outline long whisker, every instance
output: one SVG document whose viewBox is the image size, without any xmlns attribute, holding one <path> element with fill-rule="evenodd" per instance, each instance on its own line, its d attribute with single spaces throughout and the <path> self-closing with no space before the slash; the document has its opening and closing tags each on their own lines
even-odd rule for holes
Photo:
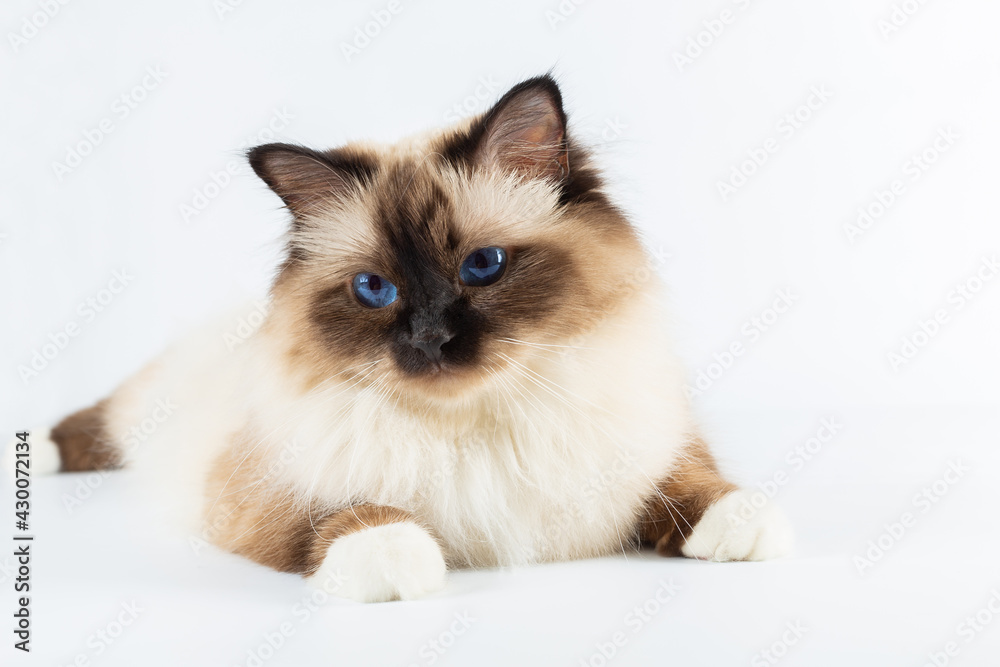
<svg viewBox="0 0 1000 667">
<path fill-rule="evenodd" d="M 566 345 L 550 344 L 526 341 L 519 339 L 504 337 L 506 338 L 499 338 L 498 341 L 542 349 L 561 349 L 584 350 L 590 350 L 595 348 L 572 345 Z"/>
</svg>

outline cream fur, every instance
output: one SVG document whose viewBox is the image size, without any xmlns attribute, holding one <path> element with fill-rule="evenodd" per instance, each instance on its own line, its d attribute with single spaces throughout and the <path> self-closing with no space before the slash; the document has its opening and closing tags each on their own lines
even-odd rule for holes
<svg viewBox="0 0 1000 667">
<path fill-rule="evenodd" d="M 486 566 L 584 557 L 619 552 L 628 545 L 642 504 L 668 470 L 691 429 L 679 369 L 664 342 L 666 334 L 660 306 L 662 295 L 654 275 L 625 311 L 617 313 L 573 346 L 541 348 L 520 346 L 517 361 L 479 392 L 448 408 L 381 395 L 375 387 L 333 384 L 303 395 L 277 358 L 281 341 L 272 339 L 267 326 L 232 353 L 223 344 L 221 335 L 233 318 L 207 327 L 177 346 L 113 394 L 109 416 L 110 432 L 123 434 L 145 418 L 158 398 L 169 397 L 179 406 L 174 416 L 138 447 L 124 447 L 127 466 L 136 469 L 141 487 L 165 493 L 175 505 L 178 489 L 185 489 L 187 526 L 196 526 L 205 502 L 205 474 L 211 461 L 229 445 L 229 437 L 250 418 L 263 437 L 253 450 L 273 472 L 268 482 L 283 482 L 316 502 L 335 507 L 361 502 L 391 505 L 411 512 L 440 537 L 448 564 Z M 289 461 L 288 442 L 301 452 Z"/>
</svg>

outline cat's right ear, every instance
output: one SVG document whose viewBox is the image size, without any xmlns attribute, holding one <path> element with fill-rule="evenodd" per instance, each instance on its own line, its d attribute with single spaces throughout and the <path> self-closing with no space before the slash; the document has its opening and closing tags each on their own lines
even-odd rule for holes
<svg viewBox="0 0 1000 667">
<path fill-rule="evenodd" d="M 567 140 L 566 118 L 558 85 L 549 74 L 522 81 L 512 88 L 471 127 L 469 140 L 474 146 L 473 161 L 476 165 L 513 171 L 531 178 L 540 178 L 563 181 L 568 177 L 570 170 Z"/>
<path fill-rule="evenodd" d="M 255 173 L 276 193 L 296 216 L 306 216 L 329 204 L 331 200 L 339 200 L 351 192 L 361 179 L 370 177 L 373 167 L 356 156 L 339 155 L 337 151 L 320 152 L 296 145 L 274 143 L 255 147 L 248 152 L 248 160 Z"/>
</svg>

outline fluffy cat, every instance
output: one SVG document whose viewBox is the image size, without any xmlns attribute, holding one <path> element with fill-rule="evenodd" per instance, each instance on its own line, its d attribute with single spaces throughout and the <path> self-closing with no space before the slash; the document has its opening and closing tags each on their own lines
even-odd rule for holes
<svg viewBox="0 0 1000 667">
<path fill-rule="evenodd" d="M 790 548 L 791 529 L 774 506 L 740 514 L 747 494 L 720 476 L 715 462 L 692 422 L 680 367 L 670 349 L 662 289 L 655 275 L 635 270 L 649 262 L 634 228 L 609 198 L 585 148 L 569 136 L 559 88 L 545 75 L 514 86 L 488 112 L 453 127 L 386 146 L 360 143 L 322 152 L 281 143 L 250 150 L 249 164 L 292 213 L 285 260 L 273 284 L 266 319 L 249 340 L 230 351 L 215 325 L 182 341 L 99 403 L 33 435 L 35 467 L 77 471 L 128 466 L 169 494 L 159 502 L 179 506 L 181 496 L 195 499 L 201 538 L 275 569 L 301 574 L 345 597 L 365 602 L 415 598 L 442 588 L 447 567 L 486 567 L 607 555 L 648 543 L 659 553 L 715 560 L 759 560 L 781 555 Z M 142 444 L 129 433 L 165 405 L 171 413 Z"/>
</svg>

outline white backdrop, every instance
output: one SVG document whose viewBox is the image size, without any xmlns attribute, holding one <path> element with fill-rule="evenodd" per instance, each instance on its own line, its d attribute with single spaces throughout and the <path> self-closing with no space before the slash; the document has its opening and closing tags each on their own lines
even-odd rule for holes
<svg viewBox="0 0 1000 667">
<path fill-rule="evenodd" d="M 616 195 L 642 230 L 672 288 L 679 340 L 703 412 L 717 416 L 725 453 L 751 480 L 768 478 L 791 444 L 812 434 L 824 414 L 854 415 L 852 437 L 824 470 L 830 479 L 858 483 L 853 500 L 834 484 L 835 504 L 855 511 L 850 520 L 827 512 L 828 526 L 857 526 L 843 550 L 859 550 L 919 482 L 932 480 L 955 451 L 978 454 L 982 484 L 996 479 L 995 422 L 972 428 L 969 414 L 993 416 L 1000 402 L 1000 204 L 996 195 L 1000 138 L 1000 5 L 994 2 L 723 0 L 662 3 L 564 0 L 485 2 L 386 0 L 347 3 L 210 0 L 167 2 L 8 0 L 2 8 L 0 210 L 0 351 L 0 427 L 5 432 L 50 422 L 101 397 L 176 336 L 215 311 L 264 292 L 277 262 L 286 215 L 241 159 L 244 148 L 275 139 L 326 148 L 354 138 L 388 140 L 484 109 L 512 84 L 552 68 L 562 86 L 573 129 L 596 144 L 616 185 Z M 904 487 L 877 516 L 869 516 L 862 484 L 889 480 Z M 953 623 L 951 614 L 935 626 L 943 637 Z M 779 421 L 726 415 L 780 414 Z M 810 509 L 823 512 L 824 500 L 813 494 Z M 957 516 L 939 529 L 957 532 Z M 830 554 L 821 538 L 811 552 Z"/>
</svg>

